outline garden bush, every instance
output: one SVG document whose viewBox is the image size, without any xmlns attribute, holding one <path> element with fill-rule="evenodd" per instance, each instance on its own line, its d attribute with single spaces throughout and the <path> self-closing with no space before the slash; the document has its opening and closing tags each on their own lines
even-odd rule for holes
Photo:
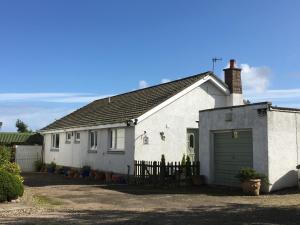
<svg viewBox="0 0 300 225">
<path fill-rule="evenodd" d="M 24 181 L 22 176 L 20 175 L 21 171 L 21 170 L 18 164 L 10 162 L 6 162 L 2 164 L 0 164 L 0 170 L 3 170 L 11 174 L 16 176 L 20 181 L 20 182 L 24 183 L 22 182 Z"/>
<path fill-rule="evenodd" d="M 17 198 L 22 196 L 24 192 L 24 189 L 23 184 L 17 176 L 3 169 L 0 169 L 0 202 L 6 201 L 10 201 Z"/>
<path fill-rule="evenodd" d="M 4 146 L 0 146 L 0 165 L 6 162 L 9 162 L 11 159 L 11 148 L 6 147 Z"/>
<path fill-rule="evenodd" d="M 40 160 L 38 160 L 34 162 L 35 171 L 38 172 L 40 172 L 42 170 L 43 166 L 44 166 L 42 161 Z"/>
</svg>

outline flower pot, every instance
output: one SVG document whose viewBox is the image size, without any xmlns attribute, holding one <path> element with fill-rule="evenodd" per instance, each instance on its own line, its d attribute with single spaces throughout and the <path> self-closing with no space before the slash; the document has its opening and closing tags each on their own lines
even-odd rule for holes
<svg viewBox="0 0 300 225">
<path fill-rule="evenodd" d="M 200 176 L 195 176 L 197 175 L 193 176 L 192 177 L 192 184 L 195 186 L 200 186 L 204 184 L 204 177 L 199 175 Z"/>
<path fill-rule="evenodd" d="M 55 171 L 55 169 L 51 167 L 49 167 L 48 169 L 47 167 L 47 172 L 50 173 L 54 173 Z"/>
<path fill-rule="evenodd" d="M 245 181 L 241 184 L 243 191 L 245 194 L 254 196 L 258 196 L 260 192 L 261 183 L 261 179 L 250 179 L 246 181 Z"/>
<path fill-rule="evenodd" d="M 105 181 L 106 177 L 104 172 L 97 172 L 95 176 L 95 178 L 96 180 Z"/>
<path fill-rule="evenodd" d="M 112 173 L 110 172 L 105 172 L 105 179 L 106 183 L 111 183 L 112 179 Z"/>
</svg>

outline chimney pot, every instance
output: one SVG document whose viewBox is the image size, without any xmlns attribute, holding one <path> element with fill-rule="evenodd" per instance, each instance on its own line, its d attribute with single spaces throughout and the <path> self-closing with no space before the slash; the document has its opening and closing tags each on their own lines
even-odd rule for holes
<svg viewBox="0 0 300 225">
<path fill-rule="evenodd" d="M 230 61 L 230 67 L 231 69 L 235 68 L 235 61 L 236 60 L 232 59 Z"/>
</svg>

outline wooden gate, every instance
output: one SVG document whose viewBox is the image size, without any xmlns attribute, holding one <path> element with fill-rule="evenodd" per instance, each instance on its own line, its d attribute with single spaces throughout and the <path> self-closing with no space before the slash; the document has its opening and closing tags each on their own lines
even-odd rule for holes
<svg viewBox="0 0 300 225">
<path fill-rule="evenodd" d="M 16 145 L 15 148 L 15 161 L 20 167 L 22 172 L 34 172 L 35 170 L 34 164 L 36 160 L 41 160 L 41 158 L 42 146 L 34 145 Z"/>
</svg>

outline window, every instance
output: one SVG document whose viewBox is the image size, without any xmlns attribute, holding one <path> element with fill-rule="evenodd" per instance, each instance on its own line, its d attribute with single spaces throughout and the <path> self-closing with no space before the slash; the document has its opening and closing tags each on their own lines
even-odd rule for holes
<svg viewBox="0 0 300 225">
<path fill-rule="evenodd" d="M 59 134 L 52 134 L 51 138 L 52 140 L 51 139 L 52 147 L 51 145 L 52 149 L 59 149 L 59 136 L 60 138 Z"/>
<path fill-rule="evenodd" d="M 75 132 L 75 140 L 76 142 L 80 142 L 80 132 Z"/>
<path fill-rule="evenodd" d="M 67 132 L 66 135 L 66 143 L 70 143 L 71 141 L 72 133 L 71 132 Z"/>
<path fill-rule="evenodd" d="M 193 149 L 194 147 L 194 134 L 190 134 L 189 137 L 189 148 Z"/>
<path fill-rule="evenodd" d="M 119 129 L 110 129 L 109 132 L 109 146 L 110 150 L 124 150 L 125 146 L 125 129 L 121 128 L 117 128 Z"/>
<path fill-rule="evenodd" d="M 96 150 L 97 148 L 97 131 L 90 131 L 89 139 L 90 141 L 89 140 L 90 144 L 90 149 L 92 150 Z"/>
</svg>

